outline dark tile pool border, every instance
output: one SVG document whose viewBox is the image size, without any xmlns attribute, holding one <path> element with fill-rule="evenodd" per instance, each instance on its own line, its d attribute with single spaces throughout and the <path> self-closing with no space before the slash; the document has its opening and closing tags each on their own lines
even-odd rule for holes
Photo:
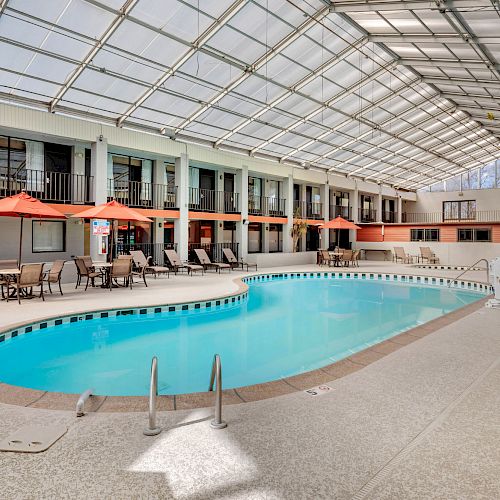
<svg viewBox="0 0 500 500">
<path fill-rule="evenodd" d="M 452 288 L 474 291 L 484 295 L 482 299 L 357 352 L 348 357 L 319 369 L 261 384 L 252 385 L 224 391 L 223 399 L 225 404 L 233 404 L 261 400 L 302 390 L 337 379 L 354 372 L 396 350 L 468 315 L 484 306 L 486 295 L 492 292 L 491 286 L 484 283 L 462 280 L 451 284 Z M 0 342 L 7 341 L 21 335 L 50 327 L 75 322 L 92 320 L 97 318 L 116 317 L 127 315 L 152 315 L 164 312 L 173 312 L 185 314 L 202 309 L 213 310 L 231 308 L 239 305 L 248 298 L 248 286 L 239 286 L 239 293 L 207 300 L 201 300 L 181 304 L 95 311 L 42 320 L 0 332 Z M 272 273 L 255 274 L 234 280 L 242 284 L 294 279 L 350 279 L 377 280 L 445 287 L 449 285 L 450 279 L 444 278 L 403 274 L 358 272 L 351 271 L 323 271 Z M 0 382 L 0 403 L 58 410 L 74 410 L 79 395 L 29 389 Z M 147 411 L 148 404 L 146 396 L 93 396 L 90 411 L 115 412 Z M 213 393 L 200 393 L 165 396 L 159 396 L 159 410 L 193 409 L 213 405 Z"/>
</svg>

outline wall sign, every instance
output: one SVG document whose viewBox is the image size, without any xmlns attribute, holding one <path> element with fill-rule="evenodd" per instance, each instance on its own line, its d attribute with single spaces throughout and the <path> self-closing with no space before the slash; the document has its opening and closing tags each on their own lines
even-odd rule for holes
<svg viewBox="0 0 500 500">
<path fill-rule="evenodd" d="M 95 235 L 108 236 L 110 233 L 110 225 L 109 221 L 99 220 L 93 220 L 92 223 L 92 233 L 95 237 Z"/>
</svg>

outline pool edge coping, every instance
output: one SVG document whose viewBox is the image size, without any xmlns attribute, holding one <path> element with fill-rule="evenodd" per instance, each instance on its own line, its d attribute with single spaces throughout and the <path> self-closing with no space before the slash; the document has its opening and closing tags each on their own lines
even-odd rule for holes
<svg viewBox="0 0 500 500">
<path fill-rule="evenodd" d="M 484 293 L 480 299 L 416 327 L 379 342 L 331 364 L 314 370 L 268 382 L 224 390 L 223 397 L 223 404 L 237 404 L 262 400 L 309 389 L 314 386 L 327 383 L 359 370 L 385 356 L 482 308 L 487 300 L 488 295 Z M 54 410 L 74 410 L 78 394 L 64 393 L 38 390 L 7 384 L 0 382 L 0 403 L 27 407 Z M 87 411 L 107 413 L 124 412 L 147 412 L 148 396 L 102 396 L 98 395 L 91 398 Z M 213 405 L 214 393 L 203 392 L 175 395 L 158 395 L 158 411 L 170 411 L 203 408 Z M 300 279 L 326 271 L 293 271 L 276 273 L 269 272 L 253 273 L 232 279 L 238 287 L 238 291 L 212 298 L 187 303 L 192 304 L 230 298 L 248 294 L 248 286 L 244 280 L 260 282 L 259 277 L 268 277 L 271 282 L 276 275 L 297 275 Z M 362 273 L 362 274 L 383 275 L 399 278 L 409 276 L 409 274 L 391 273 Z M 419 276 L 428 279 L 441 280 L 441 283 L 433 286 L 443 286 L 443 281 L 451 281 L 453 279 L 427 276 Z M 489 289 L 490 285 L 483 282 L 464 280 L 464 283 L 473 283 Z M 33 322 L 48 322 L 60 317 L 53 316 L 39 319 Z M 93 314 L 108 311 L 123 311 L 123 308 L 95 310 Z M 161 304 L 162 307 L 187 305 L 182 303 Z M 9 325 L 6 329 L 0 331 L 0 335 L 15 328 Z M 402 281 L 413 284 L 433 285 L 429 283 Z M 347 271 L 328 271 L 327 274 L 334 272 L 347 274 Z M 147 307 L 139 307 L 125 309 L 143 309 Z M 161 305 L 152 305 L 146 308 L 154 308 Z M 361 274 L 350 270 L 349 274 Z M 79 314 L 91 314 L 89 310 Z M 400 280 L 390 280 L 392 284 Z M 64 317 L 79 315 L 75 313 Z M 20 325 L 34 324 L 25 322 Z"/>
</svg>

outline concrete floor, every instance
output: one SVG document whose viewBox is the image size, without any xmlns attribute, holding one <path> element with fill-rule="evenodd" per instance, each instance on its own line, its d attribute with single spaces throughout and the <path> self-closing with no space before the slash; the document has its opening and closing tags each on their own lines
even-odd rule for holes
<svg viewBox="0 0 500 500">
<path fill-rule="evenodd" d="M 247 499 L 252 498 L 281 499 L 363 498 L 374 499 L 492 499 L 500 497 L 500 419 L 500 310 L 482 309 L 386 356 L 356 372 L 329 383 L 334 390 L 318 398 L 300 392 L 261 401 L 224 407 L 227 429 L 217 431 L 210 428 L 211 409 L 159 413 L 159 421 L 165 430 L 157 437 L 144 437 L 141 432 L 147 421 L 145 413 L 91 413 L 77 420 L 73 413 L 0 405 L 0 440 L 26 423 L 66 423 L 69 432 L 45 453 L 34 455 L 0 453 L 0 499 L 49 498 L 102 498 Z M 3 324 L 50 310 L 57 314 L 82 305 L 82 296 L 89 308 L 102 307 L 104 294 L 120 306 L 139 305 L 134 301 L 157 299 L 179 301 L 192 294 L 214 294 L 214 286 L 226 293 L 233 286 L 232 277 L 179 277 L 132 294 L 126 290 L 109 291 L 101 290 L 49 298 L 43 307 L 35 300 L 21 305 L 0 303 L 0 320 Z M 367 262 L 362 267 L 372 270 L 409 273 L 407 267 Z M 455 277 L 455 273 L 415 269 L 415 274 Z M 484 273 L 471 273 L 469 277 L 484 280 Z M 194 280 L 201 285 L 191 292 Z"/>
</svg>

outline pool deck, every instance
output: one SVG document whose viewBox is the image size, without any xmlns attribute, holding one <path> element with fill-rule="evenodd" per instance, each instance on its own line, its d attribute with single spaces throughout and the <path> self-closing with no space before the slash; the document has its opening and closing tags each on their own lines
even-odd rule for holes
<svg viewBox="0 0 500 500">
<path fill-rule="evenodd" d="M 422 328 L 421 335 L 408 335 L 396 346 L 394 340 L 371 348 L 372 353 L 348 362 L 356 368 L 336 373 L 330 371 L 327 383 L 333 390 L 316 398 L 298 390 L 322 383 L 313 377 L 299 381 L 284 395 L 223 407 L 228 429 L 217 431 L 210 428 L 212 409 L 191 409 L 159 412 L 159 422 L 165 430 L 155 438 L 141 435 L 147 420 L 145 412 L 92 412 L 77 420 L 73 412 L 15 405 L 0 404 L 0 440 L 27 423 L 65 423 L 69 432 L 44 454 L 0 453 L 0 489 L 2 498 L 167 498 L 182 499 L 235 498 L 305 499 L 355 498 L 384 499 L 429 498 L 464 499 L 500 497 L 500 455 L 498 451 L 500 402 L 500 310 L 486 309 L 477 303 Z M 36 299 L 21 304 L 0 302 L 0 325 L 88 309 L 105 307 L 132 307 L 152 303 L 186 302 L 237 292 L 236 272 L 231 275 L 160 278 L 147 289 L 140 285 L 133 290 L 94 290 L 49 297 L 44 305 Z M 361 262 L 360 271 L 455 277 L 458 271 L 439 271 L 379 262 Z M 470 272 L 466 279 L 484 281 L 485 272 Z M 318 270 L 314 265 L 281 269 L 287 271 Z"/>
</svg>

